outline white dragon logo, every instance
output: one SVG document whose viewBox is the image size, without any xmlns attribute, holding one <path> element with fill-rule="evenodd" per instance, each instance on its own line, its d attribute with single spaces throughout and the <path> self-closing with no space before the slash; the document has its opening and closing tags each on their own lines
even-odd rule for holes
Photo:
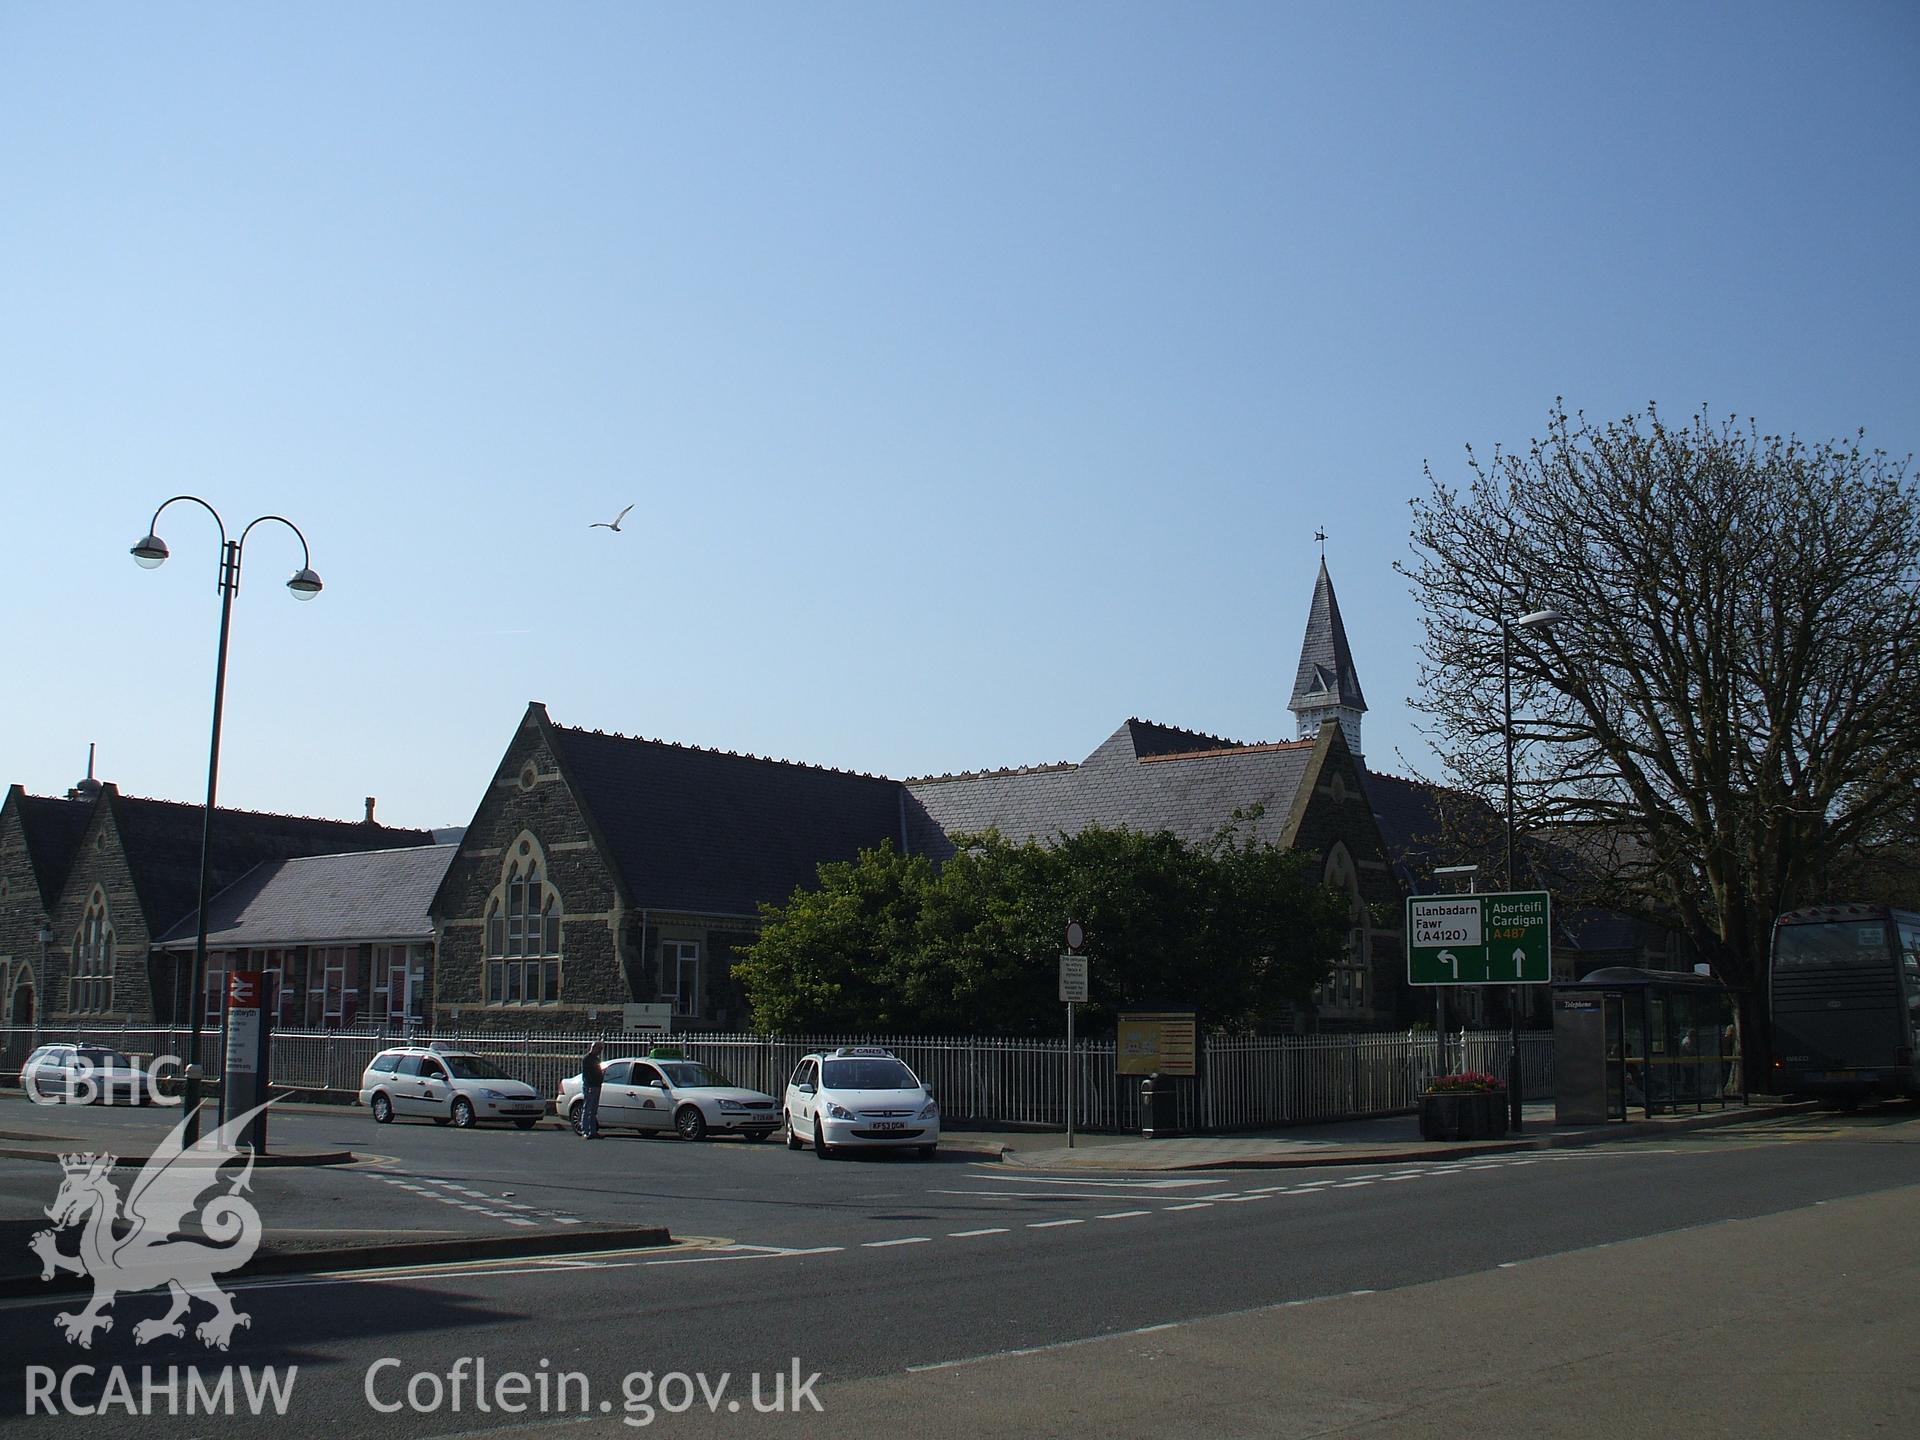
<svg viewBox="0 0 1920 1440">
<path fill-rule="evenodd" d="M 118 1294 L 168 1287 L 173 1302 L 166 1315 L 141 1321 L 134 1328 L 135 1343 L 145 1344 L 163 1336 L 185 1338 L 181 1320 L 197 1297 L 216 1311 L 194 1333 L 207 1347 L 228 1350 L 233 1329 L 251 1323 L 212 1278 L 245 1265 L 258 1247 L 262 1226 L 256 1209 L 240 1192 L 248 1187 L 253 1165 L 253 1150 L 235 1151 L 234 1141 L 264 1105 L 240 1115 L 188 1147 L 181 1144 L 187 1117 L 159 1144 L 133 1181 L 124 1206 L 111 1174 L 118 1157 L 111 1154 L 62 1154 L 63 1182 L 53 1204 L 44 1211 L 56 1228 L 36 1232 L 28 1244 L 41 1260 L 43 1281 L 65 1271 L 92 1278 L 96 1290 L 84 1311 L 58 1313 L 56 1323 L 70 1341 L 90 1349 L 95 1331 L 110 1332 L 114 1319 L 108 1312 Z M 77 1256 L 64 1255 L 58 1248 L 60 1232 L 83 1223 Z M 201 1193 L 221 1181 L 221 1170 L 244 1160 L 244 1167 L 227 1181 L 227 1190 L 200 1204 Z M 190 1217 L 197 1218 L 199 1233 L 179 1233 Z"/>
</svg>

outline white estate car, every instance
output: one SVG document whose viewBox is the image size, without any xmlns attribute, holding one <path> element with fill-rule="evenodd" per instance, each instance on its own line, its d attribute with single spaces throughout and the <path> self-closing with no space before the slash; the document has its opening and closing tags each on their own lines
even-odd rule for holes
<svg viewBox="0 0 1920 1440">
<path fill-rule="evenodd" d="M 726 1079 L 696 1062 L 656 1052 L 646 1056 L 606 1060 L 597 1121 L 600 1129 L 629 1128 L 644 1132 L 672 1129 L 685 1139 L 698 1140 L 711 1133 L 736 1133 L 756 1141 L 772 1133 L 779 1123 L 775 1100 L 766 1093 L 730 1085 Z M 582 1077 L 577 1073 L 562 1082 L 554 1107 L 578 1132 L 581 1119 Z"/>
<path fill-rule="evenodd" d="M 386 1049 L 374 1058 L 363 1075 L 358 1101 L 369 1107 L 376 1121 L 385 1125 L 399 1116 L 418 1116 L 468 1129 L 482 1120 L 510 1120 L 521 1129 L 531 1129 L 546 1112 L 545 1100 L 531 1086 L 510 1077 L 485 1058 L 473 1053 L 417 1046 L 403 1046 Z"/>
<path fill-rule="evenodd" d="M 930 1089 L 890 1051 L 876 1047 L 845 1047 L 802 1057 L 786 1088 L 783 1104 L 787 1148 L 797 1150 L 810 1141 L 816 1155 L 823 1159 L 847 1149 L 914 1147 L 921 1159 L 933 1159 L 939 1138 L 941 1116 Z"/>
</svg>

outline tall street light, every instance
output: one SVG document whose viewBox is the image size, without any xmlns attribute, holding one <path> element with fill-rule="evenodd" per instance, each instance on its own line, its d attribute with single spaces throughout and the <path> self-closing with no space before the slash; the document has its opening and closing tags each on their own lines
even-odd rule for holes
<svg viewBox="0 0 1920 1440">
<path fill-rule="evenodd" d="M 221 537 L 221 560 L 217 583 L 221 601 L 205 807 L 203 817 L 197 899 L 197 932 L 188 1003 L 190 1036 L 183 1103 L 187 1112 L 183 1140 L 190 1145 L 197 1140 L 204 1079 L 198 1061 L 203 1029 L 212 827 L 215 808 L 225 680 L 232 600 L 238 591 L 245 540 L 255 526 L 270 521 L 285 525 L 301 542 L 304 563 L 286 583 L 297 600 L 311 600 L 324 586 L 310 566 L 310 552 L 300 528 L 280 515 L 264 515 L 250 521 L 237 538 L 230 538 L 217 510 L 195 495 L 174 496 L 157 508 L 146 534 L 130 550 L 142 568 L 156 568 L 169 557 L 169 549 L 156 533 L 159 516 L 173 502 L 192 501 L 213 516 Z"/>
<path fill-rule="evenodd" d="M 1501 616 L 1503 688 L 1503 734 L 1505 769 L 1505 888 L 1510 893 L 1514 890 L 1515 849 L 1514 748 L 1512 686 L 1512 636 L 1515 629 L 1531 632 L 1546 632 L 1565 617 L 1557 610 L 1547 608 L 1526 614 L 1511 622 Z M 1510 1112 L 1510 1128 L 1517 1133 L 1522 1124 L 1521 1065 L 1519 1049 L 1519 986 L 1510 986 L 1509 991 L 1510 1050 L 1507 1075 Z"/>
</svg>

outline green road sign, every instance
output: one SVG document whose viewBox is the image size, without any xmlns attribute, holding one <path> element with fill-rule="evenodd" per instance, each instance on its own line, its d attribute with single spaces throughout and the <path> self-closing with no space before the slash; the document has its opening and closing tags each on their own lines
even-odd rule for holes
<svg viewBox="0 0 1920 1440">
<path fill-rule="evenodd" d="M 1546 891 L 1409 897 L 1407 904 L 1408 981 L 1413 985 L 1545 984 L 1551 980 L 1550 897 Z"/>
</svg>

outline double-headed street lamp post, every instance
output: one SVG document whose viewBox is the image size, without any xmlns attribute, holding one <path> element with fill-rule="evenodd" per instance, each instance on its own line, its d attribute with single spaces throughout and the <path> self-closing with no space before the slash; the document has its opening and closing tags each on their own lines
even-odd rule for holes
<svg viewBox="0 0 1920 1440">
<path fill-rule="evenodd" d="M 1512 633 L 1516 628 L 1528 631 L 1545 631 L 1564 618 L 1561 612 L 1548 608 L 1526 614 L 1511 622 L 1501 616 L 1503 691 L 1503 735 L 1505 770 L 1505 888 L 1510 893 L 1514 890 L 1515 852 L 1514 747 L 1512 689 Z M 1521 1064 L 1519 1049 L 1519 986 L 1511 986 L 1509 990 L 1510 1045 L 1507 1077 L 1510 1109 L 1510 1128 L 1517 1132 L 1522 1125 Z"/>
<path fill-rule="evenodd" d="M 198 1139 L 203 1080 L 198 1058 L 203 1029 L 212 828 L 215 806 L 231 607 L 239 585 L 244 542 L 254 526 L 271 520 L 290 528 L 302 544 L 303 563 L 286 584 L 298 600 L 309 600 L 323 589 L 321 580 L 310 567 L 310 553 L 304 536 L 293 522 L 278 515 L 263 515 L 249 522 L 237 539 L 229 538 L 223 520 L 210 504 L 194 495 L 174 496 L 157 508 L 145 536 L 131 548 L 131 554 L 143 568 L 156 568 L 169 557 L 169 549 L 156 533 L 158 518 L 168 506 L 181 500 L 195 502 L 212 515 L 220 532 L 222 549 L 218 585 L 221 601 L 205 807 L 203 817 L 197 897 L 197 931 L 189 997 L 190 1036 L 183 1103 L 187 1112 L 183 1141 L 190 1145 Z"/>
</svg>

